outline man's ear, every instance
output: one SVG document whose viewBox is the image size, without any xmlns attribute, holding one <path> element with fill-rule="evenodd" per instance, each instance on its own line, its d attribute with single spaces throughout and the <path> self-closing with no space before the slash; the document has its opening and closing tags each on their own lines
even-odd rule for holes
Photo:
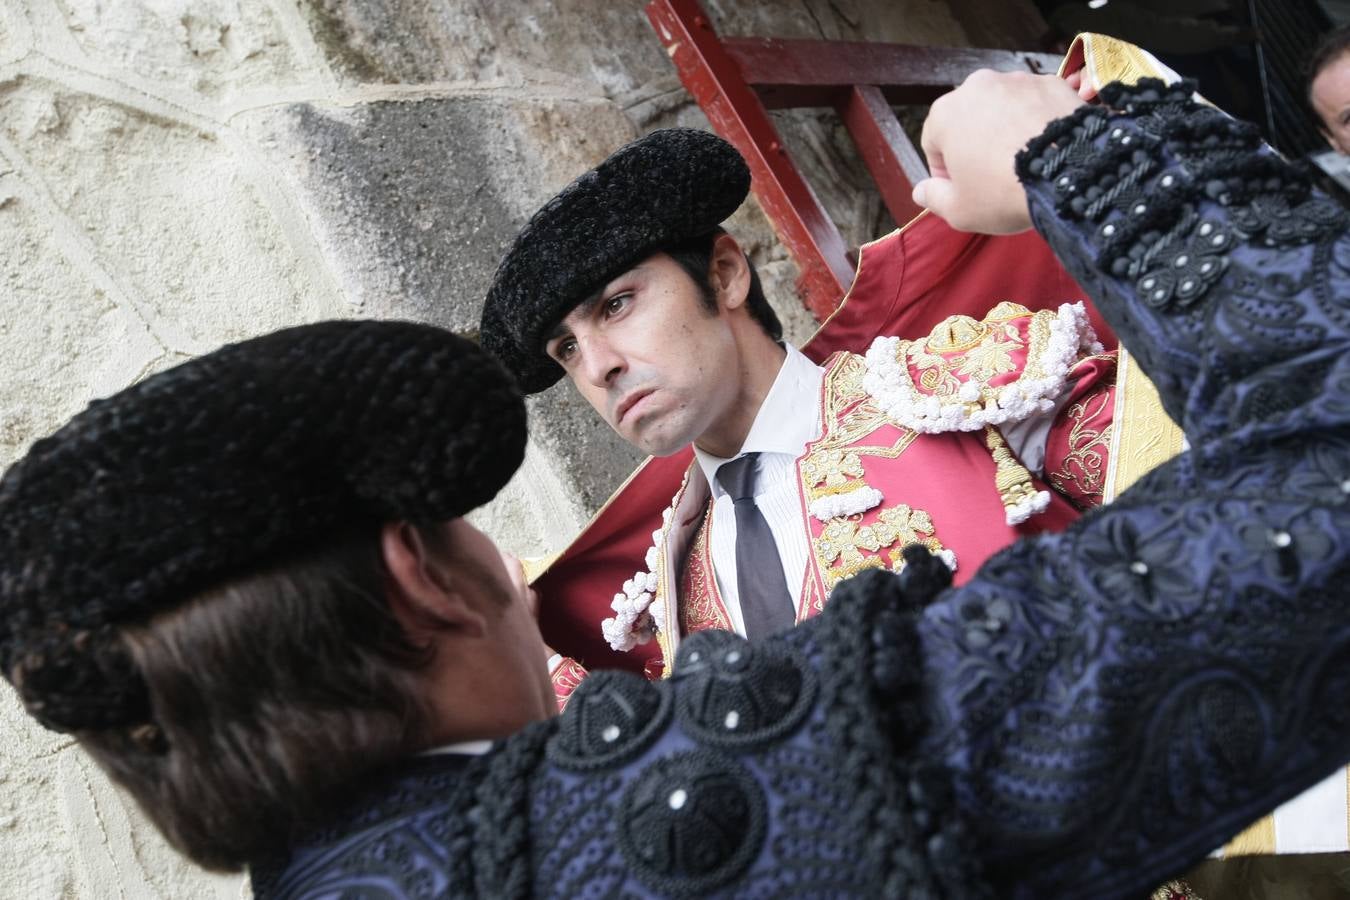
<svg viewBox="0 0 1350 900">
<path fill-rule="evenodd" d="M 388 599 L 393 612 L 408 633 L 414 637 L 448 629 L 460 631 L 467 636 L 480 636 L 485 633 L 487 623 L 482 611 L 472 600 L 472 586 L 466 585 L 464 574 L 454 571 L 445 554 L 430 546 L 422 530 L 407 522 L 390 522 L 381 527 L 381 551 L 388 574 Z"/>
<path fill-rule="evenodd" d="M 722 233 L 714 241 L 710 263 L 709 282 L 716 294 L 719 307 L 726 309 L 735 309 L 745 305 L 751 282 L 749 262 L 739 245 L 731 235 Z"/>
</svg>

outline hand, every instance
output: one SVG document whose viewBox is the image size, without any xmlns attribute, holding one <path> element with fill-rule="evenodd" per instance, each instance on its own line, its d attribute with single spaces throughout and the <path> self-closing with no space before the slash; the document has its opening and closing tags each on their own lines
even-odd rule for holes
<svg viewBox="0 0 1350 900">
<path fill-rule="evenodd" d="M 1025 195 L 1013 171 L 1015 154 L 1052 121 L 1073 112 L 1082 102 L 1077 89 L 1056 76 L 979 70 L 971 74 L 960 87 L 936 100 L 931 109 L 922 132 L 922 143 L 932 175 L 914 186 L 914 201 L 944 219 L 956 230 L 1006 235 L 1028 229 L 1031 223 Z"/>
<path fill-rule="evenodd" d="M 528 583 L 524 567 L 519 558 L 504 550 L 499 549 L 511 589 L 515 597 L 523 602 L 530 613 L 537 621 L 539 610 L 539 595 Z M 545 644 L 545 658 L 549 659 L 555 655 L 555 651 Z"/>
<path fill-rule="evenodd" d="M 539 602 L 537 592 L 529 586 L 523 565 L 518 557 L 513 554 L 499 548 L 498 551 L 501 557 L 507 576 L 510 590 L 514 598 L 521 600 L 534 618 L 538 620 Z"/>
<path fill-rule="evenodd" d="M 1085 102 L 1092 102 L 1096 97 L 1098 92 L 1091 82 L 1085 78 L 1085 69 L 1080 69 L 1064 76 L 1064 80 L 1067 85 L 1076 90 L 1080 98 Z"/>
</svg>

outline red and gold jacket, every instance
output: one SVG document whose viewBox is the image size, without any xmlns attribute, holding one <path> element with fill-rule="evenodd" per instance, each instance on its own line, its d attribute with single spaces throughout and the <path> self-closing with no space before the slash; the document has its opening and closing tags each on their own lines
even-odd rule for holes
<svg viewBox="0 0 1350 900">
<path fill-rule="evenodd" d="M 862 249 L 853 285 L 835 313 L 801 350 L 828 370 L 822 397 L 822 432 L 798 462 L 804 526 L 810 529 L 813 551 L 807 573 L 805 615 L 817 611 L 842 572 L 884 563 L 912 535 L 952 553 L 958 580 L 1019 535 L 1061 528 L 1102 496 L 1115 403 L 1113 357 L 1092 343 L 1091 331 L 1112 347 L 1115 338 L 1092 312 L 1074 304 L 1083 294 L 1035 233 L 995 238 L 954 232 L 936 217 L 924 216 Z M 616 493 L 569 548 L 536 579 L 544 638 L 566 658 L 553 674 L 562 701 L 589 668 L 629 668 L 657 678 L 665 671 L 682 634 L 727 623 L 706 551 L 707 487 L 688 450 L 670 457 L 649 459 Z M 1032 405 L 1040 413 L 1047 404 L 1055 408 L 1042 478 L 1029 474 L 1000 439 Z M 814 516 L 861 498 L 842 500 L 851 481 L 882 494 L 882 503 L 848 515 Z M 623 649 L 625 632 L 640 638 L 645 629 L 653 639 Z M 1010 523 L 1019 505 L 1046 508 Z M 928 335 L 917 342 L 875 337 L 879 334 Z M 670 602 L 683 580 L 685 603 Z M 1013 401 L 1031 387 L 1024 410 Z M 910 377 L 888 384 L 903 369 Z M 886 347 L 895 363 L 887 373 Z"/>
<path fill-rule="evenodd" d="M 899 568 L 903 546 L 916 542 L 927 545 L 954 567 L 957 582 L 1018 536 L 1064 528 L 1083 508 L 1100 502 L 1109 449 L 1114 397 L 1114 354 L 1104 354 L 1079 303 L 1036 312 L 1005 301 L 979 320 L 964 315 L 947 318 L 920 341 L 878 338 L 866 355 L 840 352 L 827 357 L 819 402 L 820 432 L 796 461 L 802 527 L 810 536 L 809 560 L 797 593 L 800 620 L 820 612 L 831 589 L 843 579 L 871 567 Z M 651 634 L 667 669 L 684 634 L 732 625 L 718 590 L 708 545 L 711 525 L 709 488 L 700 468 L 691 465 L 647 554 L 647 568 L 628 579 L 603 627 L 614 650 L 629 651 Z M 1011 453 L 1002 431 L 1040 422 L 1047 450 L 1044 479 L 1031 472 Z"/>
</svg>

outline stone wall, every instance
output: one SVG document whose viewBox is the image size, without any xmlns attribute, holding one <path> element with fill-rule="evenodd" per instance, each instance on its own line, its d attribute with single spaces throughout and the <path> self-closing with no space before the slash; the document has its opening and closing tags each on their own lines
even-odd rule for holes
<svg viewBox="0 0 1350 900">
<path fill-rule="evenodd" d="M 681 88 L 637 1 L 567 0 L 496 3 L 477 0 L 0 0 L 0 468 L 91 400 L 215 346 L 282 326 L 329 317 L 407 317 L 470 330 L 498 256 L 530 212 L 571 178 L 646 129 L 675 123 L 707 126 Z M 0 689 L 0 897 L 231 897 L 249 894 L 240 876 L 208 876 L 182 863 L 68 740 L 31 725 L 6 686 Z M 498 540 L 523 555 L 559 549 L 638 460 L 563 385 L 531 401 L 533 438 L 522 475 L 477 519 Z M 720 32 L 963 45 L 966 33 L 946 4 L 928 0 L 705 1 Z M 823 112 L 780 115 L 787 140 L 851 242 L 858 244 L 889 226 L 839 127 Z M 792 295 L 793 268 L 752 201 L 733 220 L 795 337 L 812 327 Z"/>
</svg>

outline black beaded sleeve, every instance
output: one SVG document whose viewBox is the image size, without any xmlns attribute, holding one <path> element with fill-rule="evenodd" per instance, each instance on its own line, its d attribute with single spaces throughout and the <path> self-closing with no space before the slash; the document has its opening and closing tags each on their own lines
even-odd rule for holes
<svg viewBox="0 0 1350 900">
<path fill-rule="evenodd" d="M 1017 158 L 1034 223 L 1158 386 L 1167 411 L 1184 426 L 1191 449 L 1149 474 L 1115 503 L 1089 514 L 1064 534 L 1023 541 L 990 560 L 970 582 L 929 606 L 920 625 L 931 728 L 923 748 L 953 771 L 956 797 L 1000 897 L 1111 897 L 1135 896 L 1199 859 L 1257 817 L 1350 759 L 1350 629 L 1345 587 L 1350 571 L 1350 250 L 1343 213 L 1260 143 L 1255 130 L 1193 100 L 1193 86 L 1147 82 L 1103 90 L 1100 103 L 1052 125 Z"/>
</svg>

